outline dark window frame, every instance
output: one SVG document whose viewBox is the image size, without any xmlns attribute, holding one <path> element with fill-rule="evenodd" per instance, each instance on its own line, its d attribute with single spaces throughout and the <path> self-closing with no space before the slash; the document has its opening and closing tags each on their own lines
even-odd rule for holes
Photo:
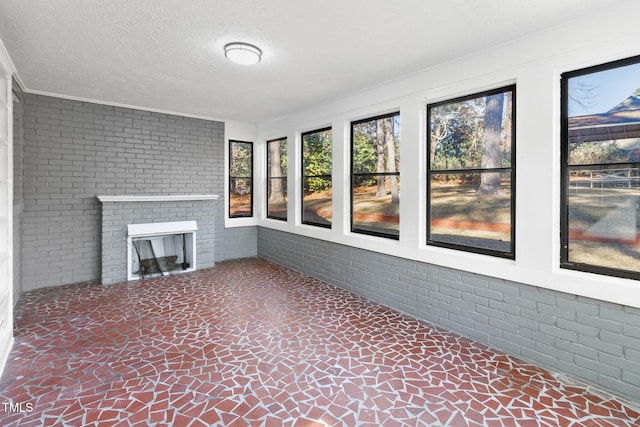
<svg viewBox="0 0 640 427">
<path fill-rule="evenodd" d="M 426 132 L 427 141 L 426 148 L 426 190 L 426 244 L 430 246 L 439 247 L 507 259 L 515 260 L 516 256 L 516 129 L 516 83 L 497 88 L 462 96 L 433 103 L 427 105 Z M 509 252 L 435 240 L 431 236 L 431 179 L 433 175 L 441 174 L 472 173 L 488 172 L 510 173 L 510 217 L 511 227 L 510 231 L 511 247 Z M 512 92 L 511 147 L 511 167 L 452 169 L 442 169 L 432 170 L 430 154 L 431 150 L 431 110 L 436 107 L 475 99 L 507 92 Z"/>
<path fill-rule="evenodd" d="M 301 157 L 301 207 L 301 224 L 316 226 L 331 229 L 332 227 L 332 221 L 328 224 L 305 220 L 304 209 L 304 184 L 306 178 L 316 178 L 329 179 L 333 186 L 332 174 L 314 175 L 305 175 L 305 169 L 304 152 L 305 148 L 304 143 L 304 139 L 306 135 L 329 131 L 332 131 L 332 126 L 321 128 L 301 133 L 301 139 L 300 137 L 301 147 L 300 153 Z M 333 145 L 333 134 L 332 136 L 331 150 Z M 330 168 L 333 172 L 333 163 Z"/>
<path fill-rule="evenodd" d="M 288 174 L 287 171 L 282 171 L 283 175 L 280 177 L 273 177 L 269 176 L 268 172 L 270 169 L 269 163 L 270 161 L 269 148 L 269 144 L 274 143 L 282 143 L 282 141 L 286 141 L 287 145 L 287 159 L 288 157 L 288 138 L 285 136 L 283 137 L 267 140 L 266 145 L 266 169 L 267 173 L 266 180 L 266 216 L 268 219 L 272 219 L 286 222 L 288 219 L 288 202 L 287 204 L 287 208 L 285 211 L 285 217 L 270 215 L 269 204 L 269 192 L 271 180 L 278 179 L 284 182 L 287 189 L 287 196 L 288 194 L 287 178 Z"/>
<path fill-rule="evenodd" d="M 365 118 L 350 122 L 350 129 L 350 212 L 350 231 L 354 233 L 386 238 L 394 240 L 399 240 L 399 236 L 400 230 L 395 234 L 362 229 L 354 228 L 354 191 L 355 177 L 368 177 L 391 176 L 396 176 L 400 179 L 400 171 L 394 172 L 360 173 L 354 173 L 354 127 L 359 124 L 386 118 L 400 116 L 400 110 L 393 112 Z"/>
<path fill-rule="evenodd" d="M 233 140 L 229 140 L 229 148 L 228 146 L 229 154 L 229 185 L 228 218 L 248 218 L 253 217 L 254 211 L 253 207 L 254 205 L 254 182 L 253 175 L 254 153 L 254 143 L 250 141 Z M 247 179 L 250 181 L 251 189 L 250 195 L 251 197 L 249 214 L 231 214 L 231 205 L 232 183 L 232 179 Z M 247 177 L 245 176 L 231 176 L 231 168 L 233 161 L 233 154 L 232 146 L 234 143 L 241 144 L 250 144 L 251 150 L 251 175 Z"/>
<path fill-rule="evenodd" d="M 635 56 L 567 72 L 561 74 L 561 155 L 560 164 L 561 171 L 560 229 L 560 268 L 620 278 L 640 280 L 640 272 L 614 268 L 573 261 L 569 261 L 569 216 L 570 174 L 572 170 L 594 170 L 617 169 L 627 167 L 640 167 L 640 162 L 625 162 L 570 164 L 569 153 L 570 146 L 569 137 L 569 79 L 610 70 L 640 63 L 640 56 Z"/>
</svg>

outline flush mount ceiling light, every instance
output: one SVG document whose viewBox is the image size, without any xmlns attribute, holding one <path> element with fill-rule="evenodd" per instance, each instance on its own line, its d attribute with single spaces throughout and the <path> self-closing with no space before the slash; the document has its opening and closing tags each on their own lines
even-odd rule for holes
<svg viewBox="0 0 640 427">
<path fill-rule="evenodd" d="M 261 60 L 262 52 L 259 48 L 250 44 L 239 42 L 232 42 L 234 43 L 229 43 L 224 46 L 225 56 L 231 61 L 238 64 L 249 65 L 257 64 Z"/>
</svg>

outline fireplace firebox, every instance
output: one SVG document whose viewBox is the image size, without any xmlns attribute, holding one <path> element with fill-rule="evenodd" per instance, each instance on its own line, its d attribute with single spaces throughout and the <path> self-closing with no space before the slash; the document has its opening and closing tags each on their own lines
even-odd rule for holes
<svg viewBox="0 0 640 427">
<path fill-rule="evenodd" d="M 196 270 L 196 237 L 197 225 L 196 221 L 177 221 L 171 222 L 136 224 L 129 224 L 127 238 L 127 280 L 133 280 L 192 271 Z"/>
</svg>

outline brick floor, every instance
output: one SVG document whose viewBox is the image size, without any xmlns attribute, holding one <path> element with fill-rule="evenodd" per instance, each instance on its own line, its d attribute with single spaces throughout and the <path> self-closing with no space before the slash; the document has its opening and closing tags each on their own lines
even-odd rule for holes
<svg viewBox="0 0 640 427">
<path fill-rule="evenodd" d="M 640 426 L 640 412 L 628 403 L 590 387 L 565 381 L 540 368 L 480 344 L 387 309 L 341 289 L 257 258 L 220 262 L 215 268 L 186 274 L 107 286 L 80 284 L 29 292 L 22 296 L 17 312 L 14 347 L 0 384 L 0 426 L 306 426 Z"/>
</svg>

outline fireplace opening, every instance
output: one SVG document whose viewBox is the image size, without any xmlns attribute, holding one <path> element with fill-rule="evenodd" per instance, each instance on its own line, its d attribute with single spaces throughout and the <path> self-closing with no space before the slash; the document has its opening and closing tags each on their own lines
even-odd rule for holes
<svg viewBox="0 0 640 427">
<path fill-rule="evenodd" d="M 133 274 L 143 278 L 159 274 L 165 274 L 189 269 L 191 265 L 187 251 L 187 246 L 191 246 L 190 238 L 192 234 L 184 233 L 160 237 L 150 238 L 137 238 L 132 240 L 135 255 L 133 261 Z"/>
<path fill-rule="evenodd" d="M 141 224 L 129 224 L 128 229 L 128 280 L 142 279 L 195 270 L 196 258 L 195 233 L 197 229 L 197 225 L 195 221 Z"/>
</svg>

